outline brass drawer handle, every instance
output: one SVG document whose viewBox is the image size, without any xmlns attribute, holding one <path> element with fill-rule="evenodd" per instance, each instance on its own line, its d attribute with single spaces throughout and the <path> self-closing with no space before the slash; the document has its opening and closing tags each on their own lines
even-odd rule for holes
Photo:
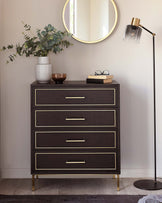
<svg viewBox="0 0 162 203">
<path fill-rule="evenodd" d="M 66 161 L 66 164 L 85 164 L 87 162 L 85 161 Z"/>
<path fill-rule="evenodd" d="M 79 139 L 81 140 L 66 140 L 66 143 L 84 143 L 86 141 L 83 139 Z"/>
<path fill-rule="evenodd" d="M 65 97 L 65 99 L 85 99 L 84 95 L 83 97 Z"/>
<path fill-rule="evenodd" d="M 66 121 L 85 121 L 85 118 L 65 118 Z"/>
</svg>

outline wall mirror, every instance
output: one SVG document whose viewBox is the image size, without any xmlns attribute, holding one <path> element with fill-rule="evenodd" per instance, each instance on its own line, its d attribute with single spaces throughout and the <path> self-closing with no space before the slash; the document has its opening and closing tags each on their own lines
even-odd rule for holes
<svg viewBox="0 0 162 203">
<path fill-rule="evenodd" d="M 67 31 L 71 33 L 73 38 L 81 42 L 86 43 L 96 43 L 101 41 L 107 38 L 113 31 L 114 30 L 117 23 L 118 14 L 117 12 L 117 8 L 115 4 L 114 0 L 67 0 L 64 7 L 63 12 L 63 22 L 65 27 Z"/>
</svg>

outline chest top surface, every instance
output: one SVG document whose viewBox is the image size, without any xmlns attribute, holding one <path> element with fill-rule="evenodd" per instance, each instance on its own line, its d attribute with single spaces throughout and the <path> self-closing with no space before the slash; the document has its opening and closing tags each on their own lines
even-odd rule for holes
<svg viewBox="0 0 162 203">
<path fill-rule="evenodd" d="M 118 85 L 120 84 L 115 81 L 111 82 L 113 83 L 102 84 L 90 83 L 86 83 L 86 81 L 66 81 L 62 84 L 54 84 L 56 83 L 54 81 L 49 82 L 51 83 L 43 84 L 42 82 L 42 84 L 35 81 L 35 82 L 32 83 L 31 86 L 36 88 L 41 87 L 54 88 L 58 88 L 73 87 L 78 87 L 82 88 L 81 87 L 85 88 L 92 87 L 98 87 L 96 88 L 103 87 L 101 88 L 106 87 L 111 87 L 120 86 Z"/>
</svg>

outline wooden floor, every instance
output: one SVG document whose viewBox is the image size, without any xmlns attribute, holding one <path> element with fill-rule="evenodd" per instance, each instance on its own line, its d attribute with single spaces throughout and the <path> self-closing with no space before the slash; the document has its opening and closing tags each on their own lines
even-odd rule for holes
<svg viewBox="0 0 162 203">
<path fill-rule="evenodd" d="M 156 191 L 147 191 L 138 189 L 133 186 L 133 182 L 137 179 L 120 179 L 120 191 L 117 191 L 116 183 L 115 179 L 110 178 L 108 179 L 38 179 L 36 182 L 36 191 L 32 192 L 31 189 L 31 180 L 29 179 L 4 179 L 0 181 L 0 194 L 11 195 L 15 194 L 20 195 L 40 194 L 41 195 L 77 195 L 90 194 L 94 195 L 101 194 L 129 194 L 133 195 L 139 194 L 143 195 L 150 194 L 162 194 L 162 190 Z"/>
</svg>

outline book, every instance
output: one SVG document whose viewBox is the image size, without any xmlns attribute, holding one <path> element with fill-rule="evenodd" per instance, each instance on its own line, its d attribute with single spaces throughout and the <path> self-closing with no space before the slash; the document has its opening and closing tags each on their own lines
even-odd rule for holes
<svg viewBox="0 0 162 203">
<path fill-rule="evenodd" d="M 113 75 L 90 75 L 89 74 L 88 79 L 112 79 L 113 77 Z"/>
<path fill-rule="evenodd" d="M 112 83 L 112 79 L 111 78 L 107 79 L 99 79 L 87 78 L 86 82 L 87 80 L 87 83 L 94 83 L 101 84 Z"/>
</svg>

